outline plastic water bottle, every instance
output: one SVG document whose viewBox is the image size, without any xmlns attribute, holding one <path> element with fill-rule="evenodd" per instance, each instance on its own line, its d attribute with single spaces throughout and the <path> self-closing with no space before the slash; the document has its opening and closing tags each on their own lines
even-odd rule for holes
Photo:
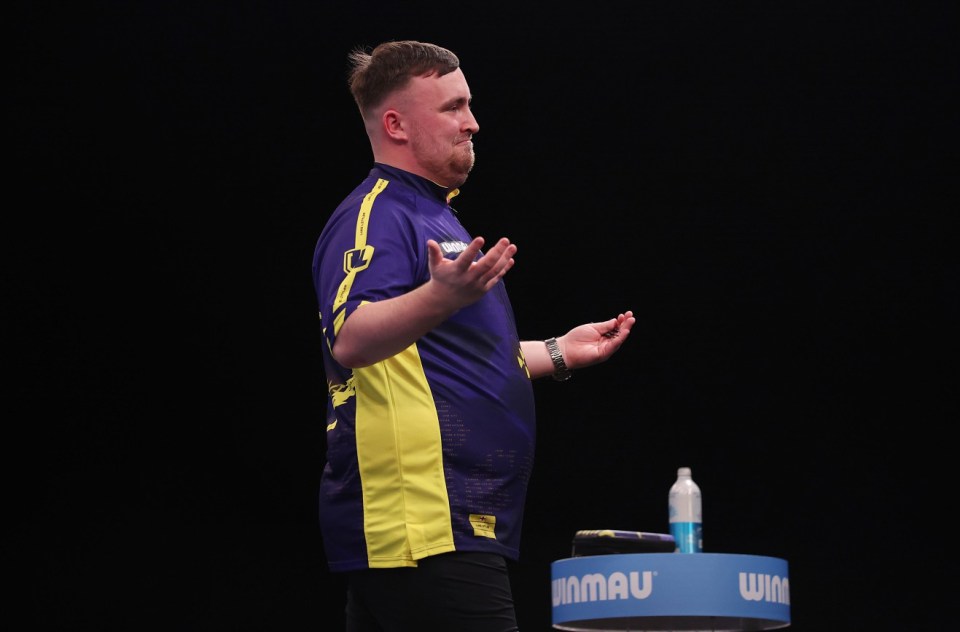
<svg viewBox="0 0 960 632">
<path fill-rule="evenodd" d="M 702 524 L 702 497 L 700 487 L 693 481 L 690 467 L 679 467 L 678 472 L 678 478 L 669 491 L 668 497 L 670 533 L 674 537 L 676 545 L 675 552 L 686 553 L 698 553 L 703 551 Z"/>
</svg>

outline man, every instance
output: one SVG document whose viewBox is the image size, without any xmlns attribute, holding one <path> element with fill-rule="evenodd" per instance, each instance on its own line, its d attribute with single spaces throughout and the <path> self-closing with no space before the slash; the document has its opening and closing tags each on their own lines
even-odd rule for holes
<svg viewBox="0 0 960 632">
<path fill-rule="evenodd" d="M 357 49 L 350 54 L 349 86 L 361 113 L 375 162 L 368 176 L 334 211 L 318 240 L 313 267 L 324 340 L 324 367 L 328 383 L 327 458 L 320 489 L 320 523 L 330 570 L 347 573 L 347 630 L 433 630 L 503 632 L 517 629 L 506 559 L 517 559 L 525 497 L 533 462 L 535 435 L 532 379 L 550 375 L 565 380 L 571 371 L 607 360 L 624 342 L 636 320 L 629 311 L 603 322 L 581 325 L 546 341 L 519 341 L 503 279 L 514 264 L 515 245 L 503 237 L 484 252 L 485 239 L 470 236 L 449 204 L 475 164 L 472 138 L 480 129 L 471 109 L 471 92 L 454 52 L 414 40 L 382 43 L 370 53 Z"/>
</svg>

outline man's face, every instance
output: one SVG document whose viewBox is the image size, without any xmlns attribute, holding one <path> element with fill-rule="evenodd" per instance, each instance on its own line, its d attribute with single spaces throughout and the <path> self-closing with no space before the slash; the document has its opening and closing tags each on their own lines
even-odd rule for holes
<svg viewBox="0 0 960 632">
<path fill-rule="evenodd" d="M 471 97 L 469 87 L 461 70 L 458 69 L 441 77 L 436 74 L 414 78 L 406 90 L 407 95 L 404 119 L 410 123 L 408 131 L 411 150 L 417 163 L 429 174 L 429 178 L 438 184 L 452 188 L 462 185 L 466 180 L 475 160 L 472 137 L 480 128 L 470 108 Z"/>
</svg>

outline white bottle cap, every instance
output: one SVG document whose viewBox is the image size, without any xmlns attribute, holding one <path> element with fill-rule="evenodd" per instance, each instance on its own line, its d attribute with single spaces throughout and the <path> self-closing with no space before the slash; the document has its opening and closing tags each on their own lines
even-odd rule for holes
<svg viewBox="0 0 960 632">
<path fill-rule="evenodd" d="M 692 475 L 691 468 L 687 467 L 682 467 L 678 469 L 678 476 L 690 476 Z"/>
</svg>

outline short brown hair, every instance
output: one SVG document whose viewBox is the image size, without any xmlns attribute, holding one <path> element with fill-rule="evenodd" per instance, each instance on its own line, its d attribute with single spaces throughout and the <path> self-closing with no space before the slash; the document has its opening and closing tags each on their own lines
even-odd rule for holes
<svg viewBox="0 0 960 632">
<path fill-rule="evenodd" d="M 459 68 L 459 59 L 453 52 L 437 45 L 411 40 L 382 42 L 370 53 L 364 48 L 355 48 L 348 56 L 351 66 L 348 75 L 349 89 L 363 116 L 381 104 L 389 94 L 404 87 L 414 77 L 426 76 L 436 73 L 441 77 Z"/>
</svg>

